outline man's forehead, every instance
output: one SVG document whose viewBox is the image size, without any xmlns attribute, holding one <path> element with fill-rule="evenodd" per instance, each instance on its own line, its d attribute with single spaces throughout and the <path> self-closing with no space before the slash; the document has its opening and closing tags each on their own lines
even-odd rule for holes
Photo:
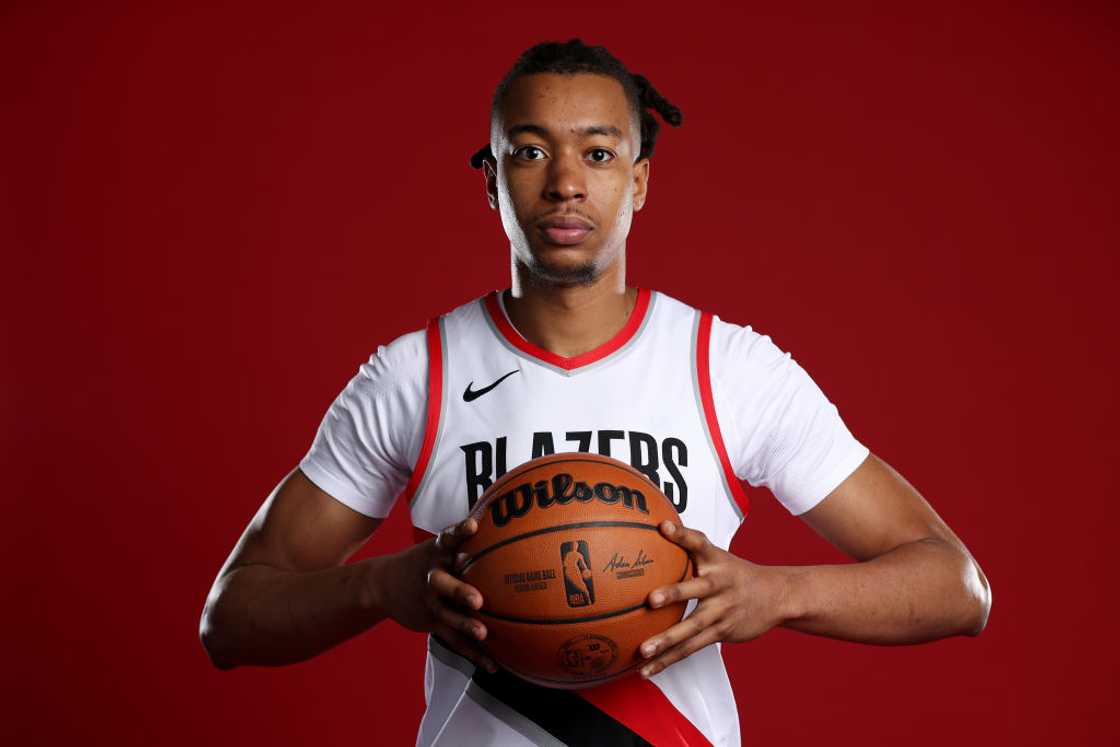
<svg viewBox="0 0 1120 747">
<path fill-rule="evenodd" d="M 624 130 L 614 124 L 600 124 L 582 125 L 574 124 L 564 128 L 567 133 L 582 137 L 600 136 L 613 137 L 619 139 L 625 136 Z M 559 133 L 545 124 L 533 122 L 519 122 L 507 127 L 505 131 L 506 136 L 511 139 L 516 136 L 525 133 L 539 135 L 543 137 L 548 137 Z"/>
<path fill-rule="evenodd" d="M 507 91 L 500 112 L 496 113 L 500 119 L 502 134 L 509 138 L 522 133 L 545 135 L 573 134 L 578 136 L 604 135 L 622 138 L 633 125 L 633 115 L 622 86 L 617 80 L 608 76 L 582 73 L 568 75 L 545 73 L 522 76 L 514 80 Z"/>
</svg>

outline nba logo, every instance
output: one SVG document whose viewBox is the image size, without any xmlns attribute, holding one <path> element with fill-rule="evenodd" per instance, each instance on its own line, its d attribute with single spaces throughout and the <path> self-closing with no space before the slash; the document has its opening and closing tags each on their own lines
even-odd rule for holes
<svg viewBox="0 0 1120 747">
<path fill-rule="evenodd" d="M 565 542 L 561 544 L 560 552 L 564 578 L 567 602 L 570 607 L 582 607 L 594 604 L 594 591 L 588 543 L 584 539 L 573 542 Z"/>
</svg>

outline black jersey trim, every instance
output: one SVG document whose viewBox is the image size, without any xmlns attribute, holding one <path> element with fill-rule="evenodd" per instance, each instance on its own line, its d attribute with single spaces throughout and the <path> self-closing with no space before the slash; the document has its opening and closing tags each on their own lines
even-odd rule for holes
<svg viewBox="0 0 1120 747">
<path fill-rule="evenodd" d="M 532 722 L 566 745 L 593 745 L 605 747 L 652 747 L 651 743 L 581 697 L 573 691 L 549 688 L 534 684 L 502 670 L 494 674 L 477 669 L 471 681 L 496 700 Z"/>
</svg>

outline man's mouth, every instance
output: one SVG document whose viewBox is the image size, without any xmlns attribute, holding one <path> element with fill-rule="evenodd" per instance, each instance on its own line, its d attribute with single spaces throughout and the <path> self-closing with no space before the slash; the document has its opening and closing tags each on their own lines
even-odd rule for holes
<svg viewBox="0 0 1120 747">
<path fill-rule="evenodd" d="M 592 230 L 586 227 L 568 228 L 553 226 L 542 226 L 541 231 L 551 243 L 562 245 L 572 245 L 580 243 Z"/>
<path fill-rule="evenodd" d="M 580 243 L 593 229 L 592 225 L 584 219 L 573 216 L 559 216 L 542 221 L 538 224 L 541 231 L 550 243 L 561 245 L 571 245 Z"/>
</svg>

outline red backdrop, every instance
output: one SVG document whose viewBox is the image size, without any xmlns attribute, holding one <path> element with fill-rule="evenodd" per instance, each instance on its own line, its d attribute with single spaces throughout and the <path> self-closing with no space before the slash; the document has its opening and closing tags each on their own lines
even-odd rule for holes
<svg viewBox="0 0 1120 747">
<path fill-rule="evenodd" d="M 1115 700 L 1116 336 L 1118 19 L 1113 3 L 1017 10 L 868 7 L 659 8 L 650 4 L 388 9 L 369 2 L 283 9 L 265 1 L 212 9 L 193 2 L 94 10 L 92 4 L 8 2 L 0 13 L 4 127 L 0 232 L 5 256 L 3 430 L 6 489 L 4 731 L 22 744 L 411 744 L 422 709 L 422 638 L 388 623 L 309 662 L 281 669 L 213 670 L 197 640 L 198 615 L 214 574 L 263 498 L 304 453 L 328 404 L 374 347 L 467 299 L 508 283 L 508 244 L 467 156 L 486 140 L 491 89 L 522 48 L 548 38 L 604 43 L 684 110 L 684 127 L 664 130 L 652 166 L 649 205 L 636 219 L 629 243 L 631 278 L 770 334 L 810 370 L 858 436 L 913 481 L 975 553 L 994 587 L 994 610 L 983 636 L 912 647 L 874 648 L 781 631 L 726 650 L 747 743 L 912 744 L 1112 744 Z M 733 549 L 763 563 L 841 562 L 843 558 L 763 492 L 753 491 L 753 510 Z M 410 538 L 399 512 L 359 556 L 401 548 Z"/>
</svg>

